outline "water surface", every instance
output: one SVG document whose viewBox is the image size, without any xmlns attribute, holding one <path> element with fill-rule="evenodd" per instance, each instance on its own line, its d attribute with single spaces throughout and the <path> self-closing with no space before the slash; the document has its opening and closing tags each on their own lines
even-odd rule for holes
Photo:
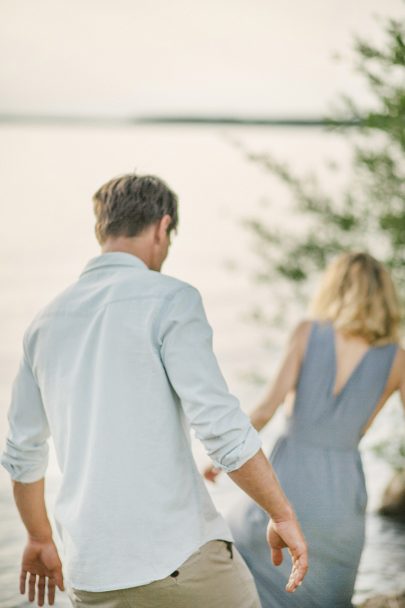
<svg viewBox="0 0 405 608">
<path fill-rule="evenodd" d="M 78 275 L 89 258 L 99 253 L 93 234 L 91 196 L 98 186 L 113 175 L 133 170 L 156 173 L 165 178 L 180 195 L 180 227 L 164 271 L 196 285 L 201 291 L 214 332 L 216 353 L 231 390 L 238 395 L 245 411 L 254 406 L 261 396 L 263 388 L 247 383 L 241 377 L 248 371 L 260 369 L 270 379 L 280 355 L 279 344 L 269 327 L 270 350 L 263 348 L 263 330 L 246 323 L 246 314 L 265 296 L 248 280 L 255 262 L 249 250 L 249 238 L 240 223 L 241 219 L 254 214 L 282 227 L 299 229 L 299 219 L 292 214 L 286 194 L 273 178 L 260 168 L 247 163 L 238 149 L 230 144 L 231 139 L 240 139 L 252 150 L 269 152 L 303 171 L 309 168 L 319 168 L 329 188 L 336 188 L 339 179 L 322 169 L 325 158 L 334 157 L 345 171 L 349 159 L 347 150 L 340 138 L 317 129 L 262 129 L 257 127 L 215 128 L 147 126 L 130 128 L 38 127 L 0 126 L 0 164 L 2 168 L 2 220 L 0 228 L 0 318 L 2 339 L 0 345 L 0 444 L 4 443 L 7 426 L 6 417 L 11 383 L 17 369 L 23 331 L 37 310 Z M 377 593 L 400 591 L 405 587 L 402 575 L 405 570 L 405 528 L 370 514 L 367 540 L 356 588 L 356 601 Z M 17 592 L 18 567 L 24 540 L 24 531 L 14 508 L 7 474 L 0 470 L 0 608 L 29 605 Z M 366 453 L 366 472 L 370 496 L 370 508 L 374 509 L 389 474 L 387 466 Z M 210 490 L 219 509 L 225 514 L 239 492 L 224 475 L 217 486 Z M 47 497 L 50 513 L 59 479 L 55 460 L 52 456 L 49 468 Z M 369 443 L 391 431 L 390 416 L 382 414 L 376 421 Z M 268 432 L 265 441 L 269 446 L 276 431 L 277 421 Z M 205 460 L 200 447 L 195 445 L 196 458 L 202 467 Z M 273 298 L 267 296 L 264 302 L 271 313 L 274 306 Z M 56 606 L 67 606 L 67 599 L 59 593 Z"/>
</svg>

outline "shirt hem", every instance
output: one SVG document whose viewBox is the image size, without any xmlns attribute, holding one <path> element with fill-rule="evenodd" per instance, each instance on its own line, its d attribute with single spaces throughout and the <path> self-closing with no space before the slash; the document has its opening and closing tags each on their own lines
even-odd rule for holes
<svg viewBox="0 0 405 608">
<path fill-rule="evenodd" d="M 223 540 L 231 542 L 235 542 L 231 534 L 225 532 L 214 535 L 209 535 L 201 544 L 197 544 L 191 551 L 187 553 L 186 557 L 182 559 L 180 564 L 177 563 L 177 566 L 173 566 L 160 577 L 156 578 L 149 578 L 141 580 L 122 583 L 105 586 L 105 585 L 100 586 L 96 585 L 76 584 L 70 580 L 66 581 L 68 586 L 78 591 L 97 592 L 118 591 L 146 585 L 163 579 L 168 576 L 202 546 L 213 540 Z"/>
</svg>

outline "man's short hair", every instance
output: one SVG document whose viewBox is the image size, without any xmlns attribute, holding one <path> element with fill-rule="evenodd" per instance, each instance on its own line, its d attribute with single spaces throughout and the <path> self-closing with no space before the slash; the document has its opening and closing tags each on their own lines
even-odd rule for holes
<svg viewBox="0 0 405 608">
<path fill-rule="evenodd" d="M 124 236 L 131 237 L 140 234 L 144 229 L 158 221 L 166 214 L 171 216 L 172 220 L 167 232 L 177 228 L 178 221 L 177 196 L 164 181 L 157 177 L 150 175 L 140 176 L 133 174 L 129 174 L 112 179 L 102 186 L 93 196 L 94 211 L 96 218 L 95 232 L 98 241 L 101 245 L 108 236 Z"/>
</svg>

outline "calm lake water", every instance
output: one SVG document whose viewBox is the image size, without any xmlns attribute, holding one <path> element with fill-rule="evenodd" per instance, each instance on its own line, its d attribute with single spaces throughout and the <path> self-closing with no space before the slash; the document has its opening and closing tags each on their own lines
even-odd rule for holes
<svg viewBox="0 0 405 608">
<path fill-rule="evenodd" d="M 263 347 L 263 329 L 251 325 L 246 319 L 250 310 L 260 301 L 272 312 L 274 300 L 254 286 L 250 279 L 255 263 L 247 233 L 240 223 L 243 218 L 255 215 L 284 228 L 299 229 L 299 219 L 291 211 L 288 196 L 276 181 L 262 169 L 245 161 L 240 150 L 230 142 L 236 138 L 255 152 L 267 152 L 288 162 L 300 172 L 310 169 L 319 171 L 328 188 L 337 188 L 347 169 L 348 151 L 340 138 L 317 129 L 176 127 L 150 126 L 126 128 L 4 126 L 0 127 L 0 161 L 2 168 L 2 220 L 0 230 L 0 310 L 1 314 L 0 369 L 0 442 L 3 447 L 7 428 L 6 417 L 11 383 L 17 369 L 23 331 L 36 311 L 77 276 L 88 259 L 99 253 L 93 234 L 91 196 L 98 186 L 113 175 L 133 170 L 155 173 L 165 178 L 180 196 L 180 227 L 164 271 L 194 284 L 202 293 L 215 337 L 215 350 L 230 388 L 240 399 L 246 412 L 260 399 L 264 387 L 248 383 L 243 377 L 247 372 L 260 370 L 270 380 L 280 354 L 280 332 L 265 331 L 271 348 Z M 378 517 L 373 513 L 390 472 L 389 467 L 371 454 L 370 445 L 393 432 L 396 403 L 377 420 L 363 448 L 370 499 L 367 541 L 356 586 L 355 602 L 377 593 L 393 592 L 405 589 L 405 528 Z M 13 506 L 9 481 L 5 472 L 0 470 L 0 608 L 29 605 L 17 594 L 18 568 L 25 532 Z M 218 508 L 225 514 L 240 491 L 224 475 L 211 491 Z M 59 480 L 55 459 L 51 457 L 47 487 L 47 497 L 50 512 Z M 265 446 L 269 449 L 281 421 L 280 414 L 264 434 Z M 343 172 L 336 177 L 323 168 L 327 158 L 336 159 Z M 200 446 L 195 444 L 196 459 L 201 467 L 207 461 Z M 67 598 L 59 594 L 56 606 L 67 606 Z M 306 313 L 302 310 L 292 324 Z"/>
</svg>

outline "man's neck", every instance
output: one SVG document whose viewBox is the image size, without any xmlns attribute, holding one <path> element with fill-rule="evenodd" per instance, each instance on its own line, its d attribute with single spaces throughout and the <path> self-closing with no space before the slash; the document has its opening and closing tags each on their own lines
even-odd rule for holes
<svg viewBox="0 0 405 608">
<path fill-rule="evenodd" d="M 152 261 L 150 251 L 150 247 L 148 247 L 148 243 L 143 239 L 136 239 L 124 237 L 118 237 L 113 239 L 109 239 L 102 245 L 101 253 L 118 252 L 128 253 L 142 260 L 148 268 L 152 268 Z"/>
</svg>

